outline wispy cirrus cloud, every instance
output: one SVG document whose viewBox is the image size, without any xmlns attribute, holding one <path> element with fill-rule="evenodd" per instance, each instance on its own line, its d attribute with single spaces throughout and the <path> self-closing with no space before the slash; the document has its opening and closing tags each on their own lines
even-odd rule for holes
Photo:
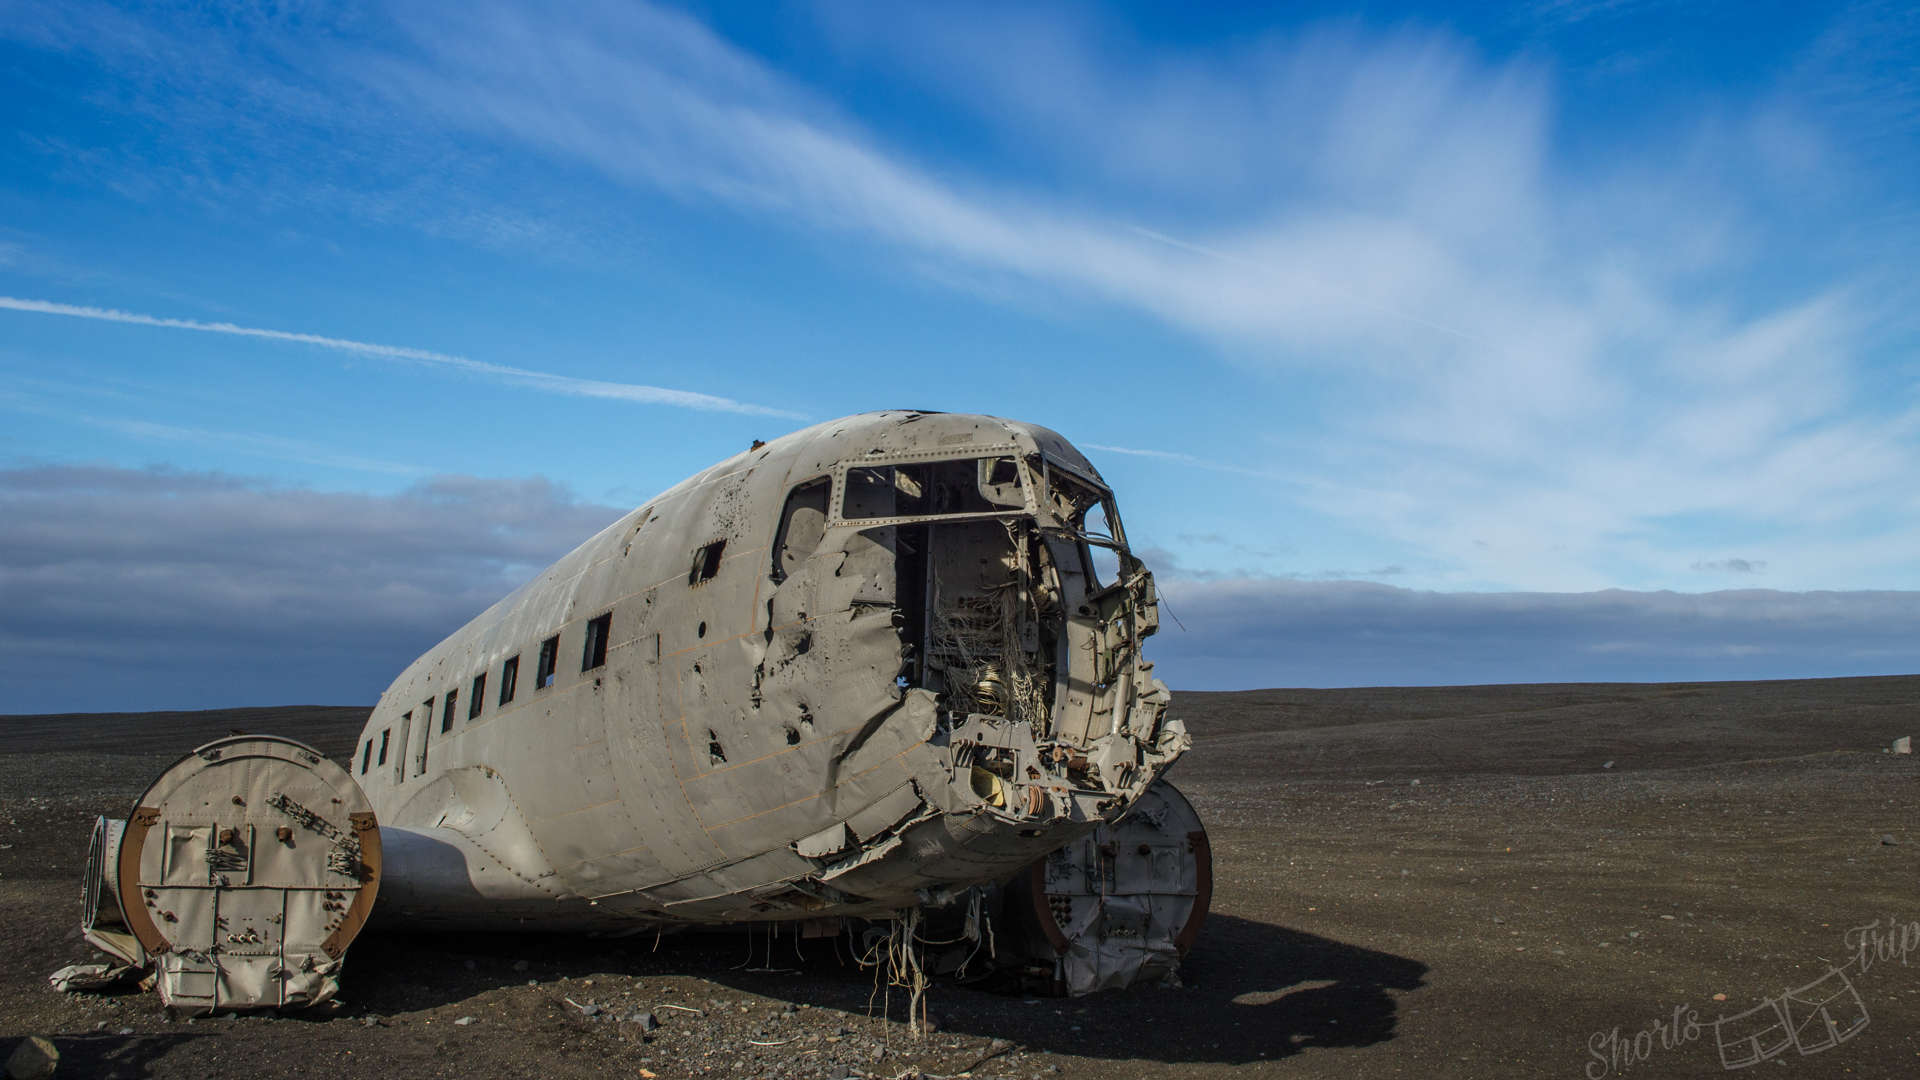
<svg viewBox="0 0 1920 1080">
<path fill-rule="evenodd" d="M 236 324 L 164 317 L 40 300 L 0 297 L 0 309 L 161 328 L 229 335 L 305 345 L 376 358 L 424 364 L 561 395 L 596 398 L 698 410 L 803 419 L 801 414 L 708 394 L 646 385 L 582 378 L 503 365 L 421 348 L 372 343 L 308 333 L 240 326 Z"/>
<path fill-rule="evenodd" d="M 251 456 L 356 471 L 398 476 L 419 476 L 432 471 L 423 466 L 345 452 L 300 438 L 159 422 L 130 417 L 107 415 L 62 407 L 36 395 L 0 387 L 0 410 L 36 415 L 139 439 L 220 448 Z M 63 396 L 70 397 L 76 392 L 70 387 L 29 378 L 17 380 L 28 385 L 45 384 Z M 100 396 L 127 397 L 125 393 L 88 388 Z"/>
<path fill-rule="evenodd" d="M 1279 478 L 1281 474 L 1225 462 L 1206 459 L 1188 453 L 1158 449 L 1133 448 L 1097 443 L 1085 443 L 1083 448 L 1095 451 L 1156 460 L 1184 466 L 1240 475 Z"/>
<path fill-rule="evenodd" d="M 385 56 L 359 69 L 366 84 L 410 112 L 423 110 L 462 130 L 596 168 L 617 181 L 869 240 L 1127 305 L 1212 340 L 1242 365 L 1321 384 L 1329 407 L 1288 450 L 1308 508 L 1406 546 L 1438 586 L 1552 588 L 1682 583 L 1695 560 L 1693 521 L 1768 537 L 1768 561 L 1785 584 L 1828 584 L 1837 569 L 1920 580 L 1913 556 L 1885 557 L 1891 537 L 1920 527 L 1920 506 L 1885 494 L 1920 463 L 1915 418 L 1871 391 L 1879 296 L 1845 269 L 1744 288 L 1740 268 L 1803 245 L 1776 207 L 1833 180 L 1841 156 L 1813 137 L 1790 170 L 1750 118 L 1701 116 L 1695 128 L 1624 146 L 1601 168 L 1557 158 L 1551 73 L 1526 61 L 1492 62 L 1446 32 L 1321 27 L 1214 54 L 1141 58 L 1079 18 L 1022 13 L 957 16 L 859 6 L 832 25 L 852 53 L 920 79 L 998 136 L 1027 170 L 1055 169 L 1077 200 L 919 160 L 682 13 L 590 3 L 558 26 L 517 5 L 492 5 L 451 31 L 438 19 L 414 25 L 415 57 Z M 1141 455 L 1210 469 L 1224 464 L 1171 449 Z M 1855 561 L 1822 559 L 1834 535 L 1847 535 Z M 1170 222 L 1147 222 L 1135 207 L 1151 202 Z M 1155 172 L 1179 161 L 1181 183 Z"/>
<path fill-rule="evenodd" d="M 365 160 L 436 165 L 488 157 L 729 211 L 770 227 L 845 236 L 958 281 L 975 271 L 1150 315 L 1273 385 L 1302 386 L 1301 430 L 1273 432 L 1274 450 L 1305 483 L 1275 496 L 1397 547 L 1379 565 L 1418 566 L 1435 587 L 1559 589 L 1689 584 L 1694 563 L 1745 550 L 1784 586 L 1920 581 L 1920 497 L 1904 494 L 1920 461 L 1920 414 L 1889 356 L 1912 330 L 1912 203 L 1878 190 L 1825 103 L 1858 50 L 1872 47 L 1873 100 L 1897 103 L 1871 130 L 1910 132 L 1911 65 L 1885 64 L 1885 4 L 1848 8 L 1792 78 L 1724 100 L 1613 120 L 1618 130 L 1572 139 L 1558 124 L 1566 102 L 1548 59 L 1495 56 L 1445 28 L 1332 21 L 1193 46 L 1148 45 L 1094 11 L 823 3 L 820 35 L 852 65 L 910 84 L 975 132 L 990 153 L 969 160 L 883 116 L 858 113 L 679 10 L 590 0 L 557 13 L 522 3 L 405 6 L 372 32 L 302 38 L 299 26 L 273 26 L 195 70 L 196 84 L 349 148 Z M 57 18 L 59 47 L 103 50 L 128 67 L 199 45 L 118 13 Z M 1878 197 L 1890 225 L 1864 247 L 1850 215 Z M 280 80 L 247 65 L 259 43 L 295 74 Z M 1575 3 L 1545 9 L 1629 15 L 1633 5 Z M 1207 468 L 1177 445 L 1140 456 Z M 538 374 L 483 365 L 474 376 L 529 381 Z M 605 387 L 575 379 L 550 391 L 596 393 Z M 239 141 L 284 151 L 248 126 Z"/>
</svg>

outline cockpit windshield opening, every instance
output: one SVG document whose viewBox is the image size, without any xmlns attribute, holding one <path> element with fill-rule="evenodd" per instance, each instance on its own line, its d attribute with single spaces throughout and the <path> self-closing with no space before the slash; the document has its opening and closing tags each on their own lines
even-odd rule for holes
<svg viewBox="0 0 1920 1080">
<path fill-rule="evenodd" d="M 1125 545 L 1109 493 L 1080 480 L 1061 468 L 1046 468 L 1046 504 L 1080 542 L 1084 559 L 1094 587 L 1099 588 L 1116 582 L 1120 575 Z"/>
<path fill-rule="evenodd" d="M 1011 456 L 879 465 L 849 469 L 840 514 L 845 519 L 861 519 L 1003 513 L 1024 508 L 1026 503 L 1017 465 Z"/>
</svg>

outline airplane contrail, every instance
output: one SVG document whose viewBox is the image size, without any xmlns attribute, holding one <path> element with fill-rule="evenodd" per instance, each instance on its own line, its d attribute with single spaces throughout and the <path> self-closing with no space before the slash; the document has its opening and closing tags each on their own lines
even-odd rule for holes
<svg viewBox="0 0 1920 1080">
<path fill-rule="evenodd" d="M 440 366 L 564 395 L 663 405 L 706 411 L 805 419 L 803 414 L 702 393 L 638 384 L 587 379 L 497 364 L 425 349 L 365 342 L 305 333 L 155 316 L 110 309 L 0 296 L 0 309 L 154 327 L 214 333 L 310 345 L 361 355 Z"/>
<path fill-rule="evenodd" d="M 1216 471 L 1277 479 L 1287 479 L 1280 474 L 1202 458 L 1182 452 L 1152 449 L 1144 449 L 1085 442 L 1084 447 L 1098 451 L 1167 461 Z"/>
</svg>

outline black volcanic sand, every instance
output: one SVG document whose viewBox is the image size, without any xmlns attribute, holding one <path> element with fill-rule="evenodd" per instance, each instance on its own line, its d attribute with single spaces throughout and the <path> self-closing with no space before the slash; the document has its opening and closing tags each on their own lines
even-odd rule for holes
<svg viewBox="0 0 1920 1080">
<path fill-rule="evenodd" d="M 1791 1005 L 1800 1040 L 1756 1067 L 1765 1076 L 1920 1076 L 1920 831 L 1913 824 L 1920 760 L 1881 752 L 1896 737 L 1920 730 L 1920 676 L 1762 683 L 1520 686 L 1178 694 L 1176 706 L 1197 740 L 1174 776 L 1209 824 L 1216 858 L 1214 913 L 1184 969 L 1185 985 L 1054 1001 L 937 986 L 930 1002 L 939 1030 L 915 1040 L 893 991 L 889 1021 L 871 982 L 824 941 L 753 941 L 740 932 L 616 940 L 366 933 L 350 951 L 342 1006 L 286 1017 L 169 1020 L 152 994 L 59 995 L 44 980 L 59 965 L 93 958 L 75 931 L 88 830 L 95 813 L 123 814 L 155 774 L 198 742 L 240 729 L 289 734 L 336 756 L 350 752 L 364 709 L 295 708 L 112 716 L 0 717 L 0 1056 L 22 1035 L 49 1034 L 64 1053 L 63 1076 L 688 1076 L 692 1075 L 1121 1077 L 1198 1075 L 1556 1077 L 1725 1075 L 1718 1042 L 1778 1025 L 1743 1013 L 1786 994 L 1825 1000 L 1845 1039 Z M 1907 926 L 1913 964 L 1873 956 L 1863 972 L 1847 931 L 1874 922 Z"/>
</svg>

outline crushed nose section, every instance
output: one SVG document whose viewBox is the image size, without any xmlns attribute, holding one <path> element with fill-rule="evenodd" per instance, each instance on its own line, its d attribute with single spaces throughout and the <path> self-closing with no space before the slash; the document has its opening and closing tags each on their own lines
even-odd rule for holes
<svg viewBox="0 0 1920 1080">
<path fill-rule="evenodd" d="M 152 784 L 125 823 L 101 819 L 89 861 L 84 932 L 90 942 L 131 965 L 153 964 L 155 985 L 167 1006 L 196 1012 L 309 1005 L 334 997 L 345 951 L 362 926 L 375 896 L 381 869 L 379 830 L 367 798 L 345 771 L 301 743 L 269 736 L 241 736 L 209 743 L 171 767 Z"/>
<path fill-rule="evenodd" d="M 1142 642 L 1159 627 L 1152 574 L 1127 550 L 1111 495 L 1105 488 L 1034 457 L 1019 464 L 1033 512 L 1000 521 L 929 525 L 902 537 L 902 551 L 925 550 L 924 559 L 900 561 L 902 597 L 924 597 L 923 607 L 903 602 L 903 634 L 910 678 L 941 695 L 956 790 L 962 800 L 1001 819 L 1023 823 L 1107 821 L 1122 813 L 1190 743 L 1181 724 L 1164 716 L 1171 696 L 1141 654 Z"/>
</svg>

